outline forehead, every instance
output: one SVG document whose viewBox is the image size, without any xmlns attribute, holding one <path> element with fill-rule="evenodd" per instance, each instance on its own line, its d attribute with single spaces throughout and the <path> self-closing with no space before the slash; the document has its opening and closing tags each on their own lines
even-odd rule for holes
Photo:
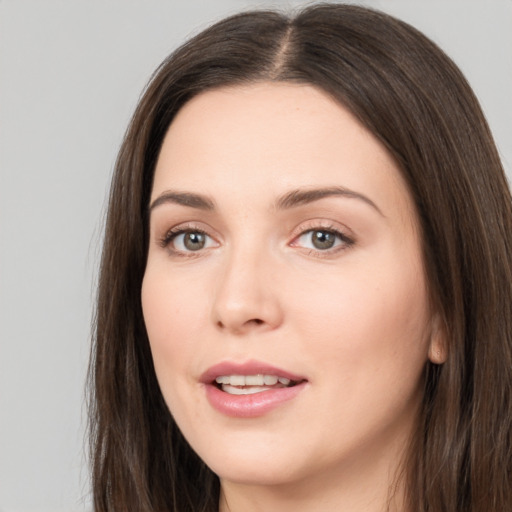
<svg viewBox="0 0 512 512">
<path fill-rule="evenodd" d="M 283 83 L 258 83 L 247 86 L 226 87 L 205 92 L 192 99 L 178 112 L 165 137 L 157 163 L 152 198 L 168 188 L 188 189 L 207 194 L 215 193 L 240 194 L 244 189 L 262 195 L 285 193 L 289 188 L 339 185 L 366 193 L 380 195 L 384 190 L 392 203 L 397 201 L 412 212 L 409 194 L 396 164 L 382 144 L 345 108 L 322 91 L 312 86 Z"/>
<path fill-rule="evenodd" d="M 312 86 L 283 83 L 265 83 L 219 88 L 202 93 L 184 105 L 171 124 L 164 142 L 162 153 L 185 154 L 191 151 L 204 153 L 229 146 L 229 153 L 224 153 L 223 157 L 253 154 L 264 153 L 274 158 L 281 158 L 315 151 L 315 158 L 320 162 L 324 156 L 331 157 L 329 150 L 334 146 L 350 157 L 348 149 L 371 145 L 376 146 L 374 137 L 342 106 L 320 90 Z M 384 148 L 379 148 L 382 157 L 388 157 Z"/>
</svg>

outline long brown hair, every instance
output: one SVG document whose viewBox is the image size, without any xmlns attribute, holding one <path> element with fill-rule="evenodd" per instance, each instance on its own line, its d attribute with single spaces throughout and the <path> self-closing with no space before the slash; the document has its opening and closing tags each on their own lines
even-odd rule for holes
<svg viewBox="0 0 512 512">
<path fill-rule="evenodd" d="M 512 510 L 512 213 L 510 192 L 490 132 L 476 98 L 458 69 L 442 51 L 414 28 L 385 14 L 355 6 L 322 4 L 309 7 L 290 18 L 277 12 L 261 11 L 235 15 L 202 32 L 172 54 L 154 74 L 135 112 L 119 154 L 111 191 L 100 274 L 93 352 L 90 370 L 91 398 L 91 438 L 94 504 L 96 512 L 117 511 L 217 511 L 220 483 L 189 446 L 175 424 L 163 400 L 156 379 L 141 310 L 140 294 L 148 243 L 148 203 L 156 159 L 165 134 L 176 113 L 189 99 L 207 89 L 259 81 L 280 81 L 313 84 L 347 107 L 384 145 L 397 162 L 413 196 L 421 226 L 425 264 L 432 303 L 444 321 L 448 360 L 442 365 L 426 364 L 423 403 L 404 471 L 410 512 L 483 512 Z"/>
</svg>

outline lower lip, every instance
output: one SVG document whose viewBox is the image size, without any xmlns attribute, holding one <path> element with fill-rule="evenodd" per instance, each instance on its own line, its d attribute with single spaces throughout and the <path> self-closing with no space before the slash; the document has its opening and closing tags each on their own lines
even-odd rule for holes
<svg viewBox="0 0 512 512">
<path fill-rule="evenodd" d="M 211 405 L 218 411 L 227 416 L 243 418 L 250 418 L 264 415 L 296 397 L 306 387 L 306 381 L 291 387 L 271 389 L 257 393 L 245 395 L 232 395 L 221 390 L 212 384 L 205 385 L 206 393 L 208 399 Z"/>
</svg>

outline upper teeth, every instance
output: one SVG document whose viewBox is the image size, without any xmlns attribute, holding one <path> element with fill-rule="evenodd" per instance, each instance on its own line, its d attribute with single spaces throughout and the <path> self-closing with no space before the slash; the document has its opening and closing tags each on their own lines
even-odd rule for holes
<svg viewBox="0 0 512 512">
<path fill-rule="evenodd" d="M 277 384 L 278 382 L 286 386 L 290 384 L 291 380 L 285 377 L 278 377 L 274 375 L 268 375 L 258 374 L 256 375 L 228 375 L 220 376 L 215 379 L 218 384 L 225 384 L 233 386 L 261 386 L 265 385 L 270 386 Z"/>
</svg>

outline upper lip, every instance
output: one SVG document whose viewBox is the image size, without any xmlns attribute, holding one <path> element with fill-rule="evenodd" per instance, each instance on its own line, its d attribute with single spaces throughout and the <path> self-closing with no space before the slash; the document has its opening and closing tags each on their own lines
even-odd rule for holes
<svg viewBox="0 0 512 512">
<path fill-rule="evenodd" d="M 207 384 L 214 382 L 217 377 L 229 375 L 255 375 L 259 374 L 268 375 L 274 375 L 278 377 L 285 377 L 295 382 L 305 381 L 305 377 L 263 362 L 251 360 L 243 363 L 239 363 L 226 361 L 216 364 L 206 370 L 200 377 L 200 382 Z"/>
</svg>

